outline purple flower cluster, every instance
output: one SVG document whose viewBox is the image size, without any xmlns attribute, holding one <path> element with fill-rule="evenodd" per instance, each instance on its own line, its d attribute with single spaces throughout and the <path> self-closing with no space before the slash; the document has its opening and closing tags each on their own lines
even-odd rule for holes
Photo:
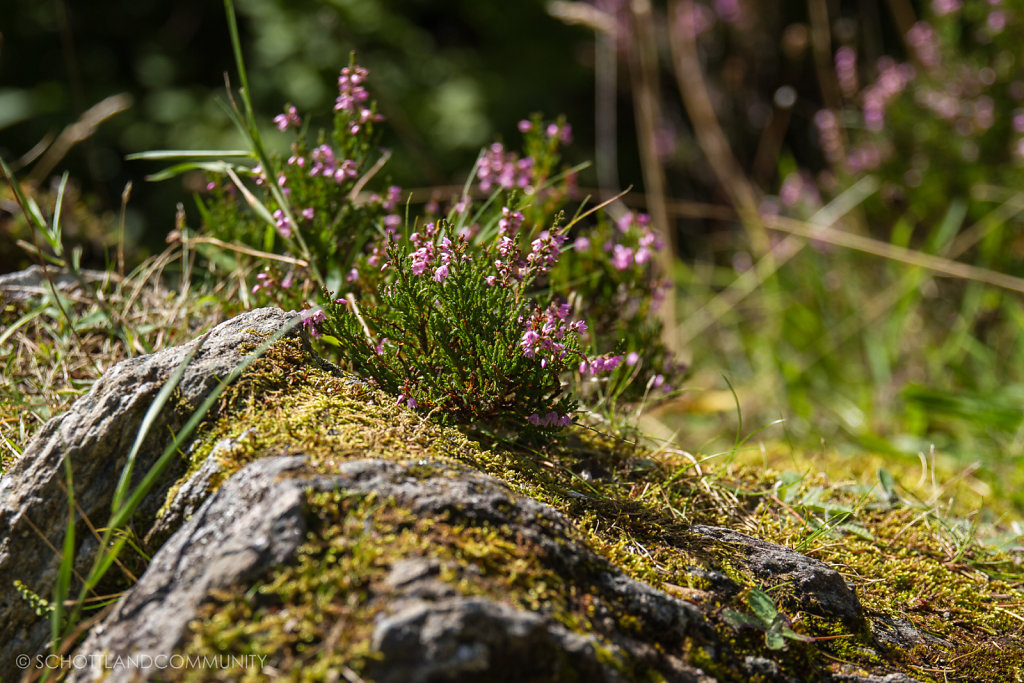
<svg viewBox="0 0 1024 683">
<path fill-rule="evenodd" d="M 495 287 L 498 283 L 507 286 L 514 282 L 521 282 L 524 274 L 525 261 L 517 245 L 516 234 L 524 219 L 522 213 L 505 206 L 502 209 L 502 217 L 498 223 L 498 253 L 500 257 L 493 262 L 498 275 L 487 276 L 486 283 Z"/>
<path fill-rule="evenodd" d="M 828 161 L 833 164 L 838 164 L 842 159 L 843 143 L 836 114 L 828 109 L 822 109 L 816 113 L 814 119 L 823 153 Z"/>
<path fill-rule="evenodd" d="M 906 36 L 907 41 L 913 48 L 917 58 L 925 67 L 930 68 L 938 67 L 940 63 L 939 49 L 937 36 L 933 27 L 925 21 L 919 21 L 911 27 Z"/>
<path fill-rule="evenodd" d="M 251 293 L 255 294 L 262 290 L 269 294 L 273 294 L 276 289 L 289 290 L 294 282 L 293 272 L 289 272 L 279 283 L 275 275 L 267 270 L 256 274 L 257 283 L 251 288 Z"/>
<path fill-rule="evenodd" d="M 881 57 L 878 62 L 879 78 L 864 90 L 862 107 L 864 118 L 864 125 L 870 130 L 878 132 L 882 130 L 885 125 L 885 116 L 886 106 L 898 95 L 905 90 L 907 85 L 914 78 L 914 69 L 906 63 L 899 63 L 888 57 Z"/>
<path fill-rule="evenodd" d="M 932 10 L 937 16 L 941 16 L 959 11 L 962 7 L 962 3 L 961 0 L 932 0 Z"/>
<path fill-rule="evenodd" d="M 295 106 L 288 106 L 285 112 L 277 115 L 273 120 L 279 130 L 284 131 L 290 127 L 299 128 L 303 124 Z"/>
<path fill-rule="evenodd" d="M 365 104 L 369 98 L 369 94 L 363 85 L 369 73 L 367 69 L 357 65 L 342 68 L 338 80 L 339 93 L 334 107 L 335 111 L 354 112 Z"/>
<path fill-rule="evenodd" d="M 325 313 L 320 309 L 315 310 L 306 310 L 302 312 L 302 323 L 312 337 L 318 339 L 322 336 L 318 326 L 326 319 Z"/>
<path fill-rule="evenodd" d="M 552 411 L 542 416 L 536 413 L 531 414 L 527 419 L 533 426 L 547 426 L 552 427 L 571 426 L 573 422 L 569 415 L 559 415 L 556 411 Z"/>
<path fill-rule="evenodd" d="M 338 79 L 339 94 L 334 105 L 335 111 L 347 114 L 348 118 L 349 133 L 353 135 L 357 134 L 367 122 L 374 122 L 383 121 L 384 117 L 374 112 L 372 108 L 365 106 L 370 97 L 363 84 L 368 76 L 368 70 L 357 65 L 343 68 Z"/>
<path fill-rule="evenodd" d="M 855 97 L 859 88 L 857 69 L 857 53 L 852 47 L 846 46 L 842 46 L 836 52 L 834 60 L 837 79 L 841 91 L 844 96 L 849 98 Z"/>
<path fill-rule="evenodd" d="M 715 24 L 715 17 L 710 8 L 698 3 L 688 3 L 681 6 L 676 15 L 676 29 L 689 39 L 694 40 L 713 28 Z"/>
<path fill-rule="evenodd" d="M 653 250 L 661 249 L 663 245 L 651 228 L 650 217 L 646 214 L 636 214 L 632 212 L 627 212 L 615 224 L 620 235 L 636 239 L 636 248 L 614 241 L 606 242 L 604 246 L 605 251 L 611 253 L 611 265 L 618 270 L 625 270 L 635 265 L 642 266 L 651 260 Z M 583 247 L 573 245 L 578 251 L 589 247 L 589 239 Z"/>
<path fill-rule="evenodd" d="M 561 362 L 567 353 L 564 341 L 568 334 L 580 335 L 587 329 L 584 321 L 569 319 L 570 309 L 568 304 L 557 305 L 553 304 L 546 309 L 535 311 L 524 323 L 525 330 L 520 341 L 523 355 L 529 358 L 541 357 L 541 367 L 546 367 L 548 361 Z"/>
<path fill-rule="evenodd" d="M 477 174 L 480 180 L 480 189 L 485 192 L 490 191 L 495 185 L 508 191 L 515 188 L 526 189 L 530 187 L 534 178 L 534 160 L 530 157 L 519 159 L 515 153 L 506 153 L 501 143 L 495 143 L 490 146 L 481 159 L 477 170 Z"/>
<path fill-rule="evenodd" d="M 564 145 L 569 145 L 572 141 L 572 130 L 570 124 L 566 123 L 560 124 L 552 123 L 548 125 L 545 131 L 548 138 L 557 138 L 560 143 Z"/>
<path fill-rule="evenodd" d="M 339 160 L 334 151 L 329 145 L 323 144 L 314 149 L 311 155 L 313 163 L 309 171 L 310 178 L 319 176 L 333 180 L 340 183 L 358 176 L 358 172 L 355 162 L 351 160 Z"/>
<path fill-rule="evenodd" d="M 546 136 L 550 139 L 557 138 L 559 142 L 566 145 L 571 144 L 572 138 L 572 131 L 571 126 L 567 123 L 560 124 L 556 123 L 550 123 L 545 129 Z M 534 123 L 529 120 L 524 119 L 519 121 L 517 125 L 519 131 L 524 134 L 529 132 L 534 129 Z"/>
<path fill-rule="evenodd" d="M 566 234 L 546 230 L 541 232 L 537 238 L 531 242 L 531 251 L 526 257 L 526 264 L 529 271 L 534 274 L 539 275 L 546 273 L 556 264 L 561 254 L 561 247 L 567 239 Z"/>
<path fill-rule="evenodd" d="M 410 240 L 417 249 L 410 256 L 412 274 L 420 277 L 431 270 L 434 282 L 442 283 L 449 277 L 451 265 L 459 260 L 468 260 L 467 256 L 458 249 L 458 243 L 443 235 L 435 242 L 434 240 L 439 231 L 439 226 L 432 222 L 424 225 L 424 233 L 413 232 L 410 236 Z"/>
<path fill-rule="evenodd" d="M 292 224 L 288 217 L 282 209 L 278 209 L 273 212 L 273 218 L 278 231 L 286 238 L 291 237 L 292 231 Z"/>
<path fill-rule="evenodd" d="M 617 368 L 623 359 L 622 355 L 605 354 L 605 355 L 583 360 L 579 365 L 578 369 L 581 375 L 589 375 L 594 376 L 611 372 Z"/>
</svg>

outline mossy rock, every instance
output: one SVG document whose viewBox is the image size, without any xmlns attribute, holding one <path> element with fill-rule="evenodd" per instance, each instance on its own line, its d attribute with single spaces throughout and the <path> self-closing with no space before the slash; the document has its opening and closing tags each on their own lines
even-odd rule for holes
<svg viewBox="0 0 1024 683">
<path fill-rule="evenodd" d="M 256 680 L 275 675 L 310 680 L 447 681 L 585 681 L 1023 680 L 1021 558 L 970 547 L 950 548 L 927 509 L 899 501 L 870 499 L 835 486 L 823 498 L 854 513 L 816 527 L 778 496 L 777 474 L 762 468 L 725 467 L 709 474 L 683 452 L 645 449 L 633 439 L 574 426 L 556 443 L 533 449 L 439 425 L 359 380 L 327 366 L 295 338 L 279 342 L 236 383 L 184 457 L 177 482 L 169 484 L 157 522 L 139 532 L 155 553 L 144 574 L 78 648 L 80 654 L 173 656 L 169 667 L 145 672 L 161 678 Z M 75 680 L 130 678 L 135 669 L 75 670 Z M 772 614 L 758 612 L 756 596 L 767 596 Z M 808 479 L 792 486 L 808 489 L 821 483 Z"/>
</svg>

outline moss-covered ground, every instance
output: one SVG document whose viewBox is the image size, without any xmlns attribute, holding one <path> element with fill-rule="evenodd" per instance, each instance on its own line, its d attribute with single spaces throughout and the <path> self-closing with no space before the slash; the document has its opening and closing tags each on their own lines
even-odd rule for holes
<svg viewBox="0 0 1024 683">
<path fill-rule="evenodd" d="M 321 370 L 296 341 L 278 343 L 231 391 L 191 454 L 190 472 L 214 452 L 224 478 L 260 456 L 301 453 L 324 472 L 348 459 L 379 458 L 419 462 L 430 477 L 430 462 L 453 459 L 506 481 L 513 490 L 551 506 L 571 520 L 579 540 L 635 578 L 699 606 L 718 633 L 729 657 L 745 653 L 773 658 L 783 670 L 818 678 L 830 672 L 901 672 L 923 681 L 1024 681 L 1024 567 L 1020 550 L 999 551 L 978 541 L 979 527 L 939 506 L 932 493 L 940 489 L 944 504 L 971 482 L 955 481 L 946 488 L 928 488 L 943 472 L 895 471 L 876 482 L 875 470 L 839 472 L 843 480 L 829 480 L 820 456 L 812 463 L 767 448 L 749 463 L 741 453 L 705 463 L 682 451 L 639 445 L 635 437 L 577 426 L 556 443 L 540 448 L 523 448 L 439 426 L 356 379 Z M 593 632 L 586 591 L 566 584 L 505 528 L 414 519 L 392 500 L 313 493 L 309 500 L 310 533 L 295 562 L 270 572 L 258 585 L 215 596 L 182 649 L 187 652 L 268 655 L 264 672 L 220 671 L 216 675 L 232 679 L 279 673 L 316 681 L 340 670 L 355 681 L 374 656 L 369 643 L 374 621 L 389 590 L 383 581 L 394 562 L 407 557 L 428 557 L 439 561 L 443 578 L 463 594 L 486 596 L 550 615 L 576 632 Z M 688 524 L 720 525 L 798 550 L 835 568 L 857 593 L 872 628 L 856 628 L 797 610 L 786 600 L 786 586 L 758 583 L 726 558 L 693 553 L 681 541 Z M 812 643 L 787 640 L 785 649 L 768 650 L 763 632 L 751 627 L 738 629 L 722 618 L 725 609 L 751 613 L 745 598 L 754 590 L 767 591 L 794 632 L 816 638 Z M 688 642 L 682 656 L 723 680 L 750 680 Z M 636 680 L 657 680 L 658 674 L 608 648 L 609 662 Z M 743 589 L 725 597 L 695 567 L 722 572 Z M 884 643 L 883 632 L 916 629 L 918 642 Z M 658 634 L 644 634 L 644 624 L 633 624 L 636 634 L 659 646 Z M 214 443 L 235 437 L 234 447 L 213 451 Z"/>
</svg>

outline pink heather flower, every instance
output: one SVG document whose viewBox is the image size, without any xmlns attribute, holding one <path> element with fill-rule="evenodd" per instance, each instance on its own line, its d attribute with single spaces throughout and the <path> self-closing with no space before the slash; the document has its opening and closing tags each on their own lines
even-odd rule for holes
<svg viewBox="0 0 1024 683">
<path fill-rule="evenodd" d="M 787 175 L 782 184 L 779 191 L 779 198 L 783 205 L 787 207 L 792 207 L 797 204 L 800 199 L 802 192 L 804 183 L 801 174 L 795 172 Z"/>
<path fill-rule="evenodd" d="M 330 146 L 325 144 L 319 146 L 312 151 L 311 158 L 313 162 L 308 174 L 312 177 L 320 175 L 327 177 L 333 177 L 334 173 L 337 168 L 337 160 L 333 150 Z"/>
<path fill-rule="evenodd" d="M 261 289 L 268 291 L 271 291 L 274 285 L 274 281 L 272 277 L 268 272 L 264 271 L 259 273 L 256 275 L 257 283 L 252 288 L 250 293 L 255 294 Z"/>
<path fill-rule="evenodd" d="M 389 214 L 384 217 L 383 221 L 384 225 L 388 228 L 395 228 L 401 224 L 401 216 L 397 214 Z"/>
<path fill-rule="evenodd" d="M 818 130 L 823 152 L 830 162 L 835 163 L 839 161 L 842 145 L 840 133 L 836 116 L 831 110 L 823 109 L 817 112 L 814 118 L 814 122 Z"/>
<path fill-rule="evenodd" d="M 531 252 L 526 258 L 527 265 L 535 274 L 544 274 L 556 264 L 561 253 L 561 247 L 567 238 L 564 234 L 552 234 L 545 229 L 531 244 Z"/>
<path fill-rule="evenodd" d="M 336 111 L 355 112 L 369 98 L 369 94 L 362 85 L 369 73 L 365 68 L 358 66 L 352 66 L 341 69 L 338 81 L 339 94 L 334 107 Z"/>
<path fill-rule="evenodd" d="M 449 267 L 447 264 L 443 264 L 435 270 L 433 280 L 439 283 L 443 283 L 449 274 Z"/>
<path fill-rule="evenodd" d="M 478 224 L 474 224 L 470 225 L 465 225 L 460 228 L 457 234 L 459 238 L 468 241 L 472 240 L 480 232 L 481 226 Z"/>
<path fill-rule="evenodd" d="M 571 132 L 571 126 L 567 123 L 560 126 L 555 123 L 550 123 L 545 130 L 546 135 L 549 139 L 556 138 L 563 144 L 570 144 L 572 139 Z"/>
<path fill-rule="evenodd" d="M 634 256 L 633 250 L 620 244 L 615 244 L 613 250 L 613 255 L 611 261 L 612 265 L 618 270 L 625 270 L 633 264 Z"/>
<path fill-rule="evenodd" d="M 273 120 L 279 130 L 284 131 L 290 127 L 300 128 L 302 122 L 300 117 L 298 115 L 296 107 L 292 106 L 289 106 L 284 113 L 276 115 Z"/>
<path fill-rule="evenodd" d="M 1024 133 L 1024 110 L 1018 110 L 1013 111 L 1012 125 L 1015 132 L 1020 133 Z"/>
<path fill-rule="evenodd" d="M 579 370 L 580 374 L 596 375 L 610 372 L 617 368 L 624 357 L 621 355 L 614 355 L 606 354 L 606 355 L 584 360 L 579 365 Z"/>
<path fill-rule="evenodd" d="M 837 78 L 842 94 L 850 99 L 856 95 L 858 88 L 858 83 L 856 59 L 856 51 L 852 48 L 848 46 L 843 46 L 838 49 L 834 59 Z"/>
<path fill-rule="evenodd" d="M 397 401 L 397 405 L 401 405 L 404 403 L 408 407 L 412 409 L 416 409 L 418 405 L 414 398 L 403 393 L 399 395 Z"/>
<path fill-rule="evenodd" d="M 500 235 L 514 235 L 524 220 L 524 216 L 521 212 L 512 210 L 506 206 L 502 206 L 502 217 L 498 223 Z"/>
<path fill-rule="evenodd" d="M 527 330 L 522 336 L 520 344 L 522 346 L 524 355 L 528 357 L 533 357 L 536 355 L 538 348 L 538 343 L 541 339 L 540 334 L 533 330 Z"/>
<path fill-rule="evenodd" d="M 359 273 L 356 268 L 352 268 L 346 275 L 346 282 L 353 282 L 359 279 Z"/>
<path fill-rule="evenodd" d="M 302 323 L 307 329 L 310 335 L 315 338 L 320 338 L 321 334 L 318 327 L 327 317 L 321 309 L 316 310 L 307 310 L 302 312 Z"/>
<path fill-rule="evenodd" d="M 412 260 L 411 269 L 414 275 L 420 276 L 424 273 L 432 260 L 433 250 L 433 246 L 429 244 L 415 251 L 412 255 Z"/>
<path fill-rule="evenodd" d="M 518 122 L 518 130 L 522 133 L 527 133 L 532 129 L 533 125 L 531 121 L 523 119 Z"/>
<path fill-rule="evenodd" d="M 285 214 L 282 209 L 278 209 L 273 212 L 273 217 L 278 231 L 286 238 L 291 236 L 292 230 L 291 224 L 288 218 Z"/>
<path fill-rule="evenodd" d="M 313 207 L 309 207 L 301 210 L 301 215 L 307 220 L 313 220 L 315 212 Z"/>
<path fill-rule="evenodd" d="M 986 24 L 989 30 L 994 34 L 1001 33 L 1005 28 L 1007 21 L 1005 12 L 998 10 L 994 10 L 989 13 L 986 20 Z"/>
<path fill-rule="evenodd" d="M 938 16 L 943 16 L 960 10 L 962 6 L 961 0 L 932 0 L 931 6 L 934 13 Z"/>
<path fill-rule="evenodd" d="M 639 362 L 640 358 L 639 354 L 634 351 L 628 354 L 625 358 L 625 362 L 627 366 L 633 367 Z"/>
<path fill-rule="evenodd" d="M 572 425 L 572 420 L 568 415 L 560 416 L 556 411 L 552 411 L 542 416 L 535 413 L 527 417 L 527 421 L 536 426 L 549 426 L 553 427 L 562 426 L 568 426 Z"/>
<path fill-rule="evenodd" d="M 564 342 L 568 334 L 581 334 L 586 328 L 584 321 L 571 321 L 569 317 L 571 310 L 568 304 L 550 305 L 547 309 L 534 311 L 528 320 L 519 320 L 525 329 L 520 341 L 520 345 L 524 356 L 529 358 L 540 357 L 541 367 L 546 367 L 549 362 L 561 362 L 568 352 Z"/>
<path fill-rule="evenodd" d="M 576 239 L 573 244 L 573 249 L 578 252 L 585 251 L 589 249 L 591 245 L 589 238 L 582 236 Z"/>
<path fill-rule="evenodd" d="M 920 62 L 927 67 L 932 68 L 938 66 L 940 62 L 936 34 L 931 25 L 924 21 L 919 21 L 913 25 L 907 33 L 907 42 L 913 47 Z"/>
<path fill-rule="evenodd" d="M 507 190 L 517 188 L 525 189 L 530 186 L 533 180 L 533 169 L 534 161 L 530 156 L 520 160 L 515 153 L 505 153 L 503 145 L 499 143 L 495 143 L 490 146 L 481 159 L 477 171 L 481 190 L 488 193 L 494 185 Z"/>
<path fill-rule="evenodd" d="M 393 212 L 401 197 L 402 188 L 398 186 L 389 186 L 386 199 L 382 202 L 382 207 L 386 211 Z"/>
</svg>

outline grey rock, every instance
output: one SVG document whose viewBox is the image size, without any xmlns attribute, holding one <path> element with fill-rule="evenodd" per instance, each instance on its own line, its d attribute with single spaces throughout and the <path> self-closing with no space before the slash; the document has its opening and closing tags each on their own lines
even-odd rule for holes
<svg viewBox="0 0 1024 683">
<path fill-rule="evenodd" d="M 255 578 L 269 567 L 279 564 L 290 558 L 304 539 L 305 521 L 303 510 L 307 480 L 284 476 L 298 473 L 305 465 L 305 458 L 293 456 L 265 459 L 244 468 L 225 483 L 180 530 L 173 535 L 155 556 L 135 587 L 119 601 L 110 616 L 94 629 L 79 649 L 79 654 L 87 653 L 95 668 L 75 670 L 69 680 L 75 681 L 92 680 L 107 674 L 107 681 L 122 681 L 155 672 L 125 668 L 102 669 L 103 654 L 111 654 L 107 661 L 147 662 L 146 655 L 170 654 L 210 591 L 226 588 Z"/>
<path fill-rule="evenodd" d="M 213 480 L 221 471 L 221 457 L 229 453 L 257 430 L 250 428 L 235 438 L 226 438 L 217 442 L 198 470 L 194 473 L 180 486 L 167 506 L 161 513 L 146 537 L 147 544 L 157 546 L 194 514 L 207 499 L 214 487 Z"/>
<path fill-rule="evenodd" d="M 768 585 L 787 584 L 792 590 L 789 598 L 798 609 L 822 616 L 840 619 L 852 626 L 858 627 L 864 624 L 862 608 L 854 592 L 836 571 L 824 563 L 780 545 L 768 542 L 725 528 L 700 525 L 693 525 L 686 530 L 690 537 L 690 544 L 695 552 L 714 555 L 725 550 L 738 566 L 745 568 L 756 579 Z"/>
<path fill-rule="evenodd" d="M 51 596 L 60 559 L 52 549 L 62 547 L 67 515 L 67 497 L 64 492 L 64 458 L 72 464 L 77 506 L 97 528 L 104 525 L 109 516 L 112 494 L 147 409 L 168 378 L 199 341 L 117 363 L 64 415 L 49 420 L 0 479 L 0 679 L 9 680 L 19 675 L 13 661 L 17 654 L 33 654 L 45 646 L 49 636 L 49 624 L 38 618 L 13 587 L 16 579 L 44 598 Z M 250 311 L 215 327 L 184 374 L 176 403 L 195 408 L 243 358 L 240 345 L 260 341 L 254 333 L 274 333 L 293 320 L 293 314 L 267 308 Z M 169 441 L 170 430 L 177 430 L 187 417 L 168 407 L 153 425 L 135 463 L 133 485 L 138 483 Z M 74 563 L 79 574 L 87 573 L 96 541 L 81 542 Z M 166 495 L 166 486 L 153 490 L 137 514 L 152 517 Z M 79 524 L 77 539 L 90 537 L 84 524 Z M 179 472 L 171 471 L 166 479 L 171 482 Z"/>
<path fill-rule="evenodd" d="M 137 660 L 172 654 L 187 636 L 187 627 L 213 588 L 241 589 L 275 564 L 286 562 L 301 541 L 303 492 L 318 491 L 373 494 L 378 500 L 393 499 L 417 516 L 495 525 L 552 551 L 538 553 L 549 566 L 575 572 L 566 578 L 592 594 L 598 609 L 599 634 L 577 634 L 543 613 L 529 612 L 488 598 L 463 596 L 439 579 L 440 563 L 434 558 L 405 558 L 393 564 L 384 583 L 390 591 L 385 615 L 375 627 L 373 642 L 383 656 L 369 675 L 379 681 L 558 680 L 564 671 L 582 672 L 580 680 L 625 681 L 605 660 L 609 655 L 642 660 L 661 670 L 668 681 L 710 681 L 701 671 L 623 631 L 616 620 L 600 621 L 600 611 L 629 616 L 659 632 L 658 641 L 672 647 L 691 637 L 708 637 L 710 632 L 702 614 L 694 606 L 635 581 L 573 539 L 566 520 L 551 508 L 513 493 L 503 482 L 455 463 L 436 463 L 430 476 L 425 476 L 424 465 L 375 460 L 348 461 L 328 475 L 304 470 L 301 456 L 265 458 L 252 463 L 231 477 L 159 551 L 140 580 L 75 653 L 96 662 L 100 654 Z M 130 680 L 142 671 L 77 671 L 70 680 L 83 681 L 105 674 L 108 681 Z"/>
<path fill-rule="evenodd" d="M 617 682 L 627 680 L 613 668 L 602 665 L 596 655 L 597 646 L 593 638 L 573 633 L 553 619 L 507 605 L 476 597 L 454 597 L 431 602 L 417 601 L 401 607 L 377 624 L 371 644 L 383 657 L 366 672 L 377 683 L 417 683 L 482 680 L 513 683 L 520 681 L 556 681 L 575 676 L 575 680 Z"/>
<path fill-rule="evenodd" d="M 113 275 L 107 271 L 85 270 L 79 271 L 80 278 L 68 271 L 51 266 L 44 271 L 41 266 L 35 265 L 21 271 L 0 275 L 0 298 L 12 301 L 24 301 L 36 296 L 52 294 L 50 283 L 61 293 L 66 293 L 81 287 L 82 283 L 89 284 L 101 283 L 110 279 Z"/>
</svg>

